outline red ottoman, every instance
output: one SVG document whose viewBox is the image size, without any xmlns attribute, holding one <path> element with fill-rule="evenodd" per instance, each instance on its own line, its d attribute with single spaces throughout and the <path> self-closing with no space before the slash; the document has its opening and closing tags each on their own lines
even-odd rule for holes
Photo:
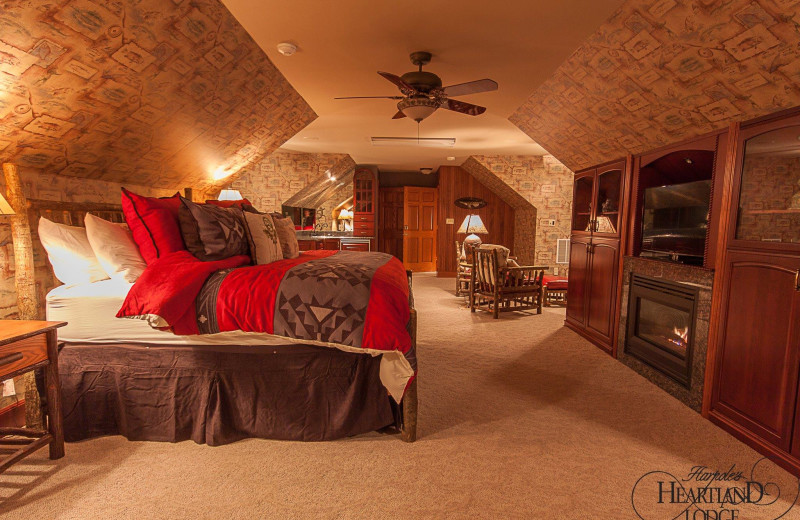
<svg viewBox="0 0 800 520">
<path fill-rule="evenodd" d="M 551 304 L 566 305 L 566 296 L 569 278 L 551 275 L 544 275 L 543 279 L 544 293 L 544 305 L 549 307 Z"/>
</svg>

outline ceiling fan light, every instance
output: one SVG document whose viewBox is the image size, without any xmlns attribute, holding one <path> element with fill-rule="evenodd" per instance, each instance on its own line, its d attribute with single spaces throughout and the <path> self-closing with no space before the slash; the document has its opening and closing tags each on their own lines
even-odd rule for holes
<svg viewBox="0 0 800 520">
<path fill-rule="evenodd" d="M 409 118 L 419 123 L 420 122 L 435 112 L 440 104 L 438 101 L 424 97 L 412 97 L 401 100 L 396 107 Z"/>
</svg>

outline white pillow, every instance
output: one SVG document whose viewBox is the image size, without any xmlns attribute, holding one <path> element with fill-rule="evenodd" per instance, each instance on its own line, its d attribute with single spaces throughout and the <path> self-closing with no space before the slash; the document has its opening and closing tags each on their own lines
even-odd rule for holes
<svg viewBox="0 0 800 520">
<path fill-rule="evenodd" d="M 98 261 L 87 237 L 87 233 L 84 228 L 69 226 L 55 223 L 45 218 L 40 218 L 38 229 L 39 238 L 48 254 L 49 259 L 57 279 L 67 285 L 73 285 L 98 281 L 109 278 Z"/>
<path fill-rule="evenodd" d="M 85 217 L 85 223 L 88 240 L 100 264 L 109 277 L 130 283 L 134 283 L 146 268 L 146 264 L 137 247 L 130 232 L 125 225 L 110 222 L 87 213 Z"/>
</svg>

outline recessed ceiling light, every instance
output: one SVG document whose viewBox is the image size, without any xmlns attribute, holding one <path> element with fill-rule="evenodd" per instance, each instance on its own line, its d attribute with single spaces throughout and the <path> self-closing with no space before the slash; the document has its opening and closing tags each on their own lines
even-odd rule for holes
<svg viewBox="0 0 800 520">
<path fill-rule="evenodd" d="M 420 168 L 420 173 L 427 175 L 431 173 L 432 173 L 433 169 L 429 167 L 424 167 Z"/>
<path fill-rule="evenodd" d="M 406 137 L 371 137 L 371 142 L 373 146 L 405 146 L 428 147 L 437 147 L 441 148 L 445 147 L 452 148 L 455 144 L 456 138 L 428 138 Z"/>
<path fill-rule="evenodd" d="M 448 156 L 447 159 L 449 161 L 455 161 L 456 159 L 456 157 L 452 156 Z"/>
<path fill-rule="evenodd" d="M 290 56 L 296 53 L 297 49 L 297 46 L 291 43 L 287 42 L 281 42 L 276 46 L 279 53 L 285 56 Z"/>
<path fill-rule="evenodd" d="M 693 161 L 692 159 L 687 157 L 687 158 L 684 159 L 686 163 L 691 165 L 692 163 L 693 165 Z"/>
</svg>

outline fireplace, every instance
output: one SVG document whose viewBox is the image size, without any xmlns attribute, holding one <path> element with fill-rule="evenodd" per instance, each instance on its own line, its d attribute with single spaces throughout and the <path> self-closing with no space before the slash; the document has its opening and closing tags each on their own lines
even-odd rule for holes
<svg viewBox="0 0 800 520">
<path fill-rule="evenodd" d="M 687 388 L 691 388 L 692 358 L 693 351 L 697 290 L 686 285 L 666 281 L 632 273 L 628 303 L 627 334 L 625 344 L 625 352 L 666 375 Z"/>
</svg>

